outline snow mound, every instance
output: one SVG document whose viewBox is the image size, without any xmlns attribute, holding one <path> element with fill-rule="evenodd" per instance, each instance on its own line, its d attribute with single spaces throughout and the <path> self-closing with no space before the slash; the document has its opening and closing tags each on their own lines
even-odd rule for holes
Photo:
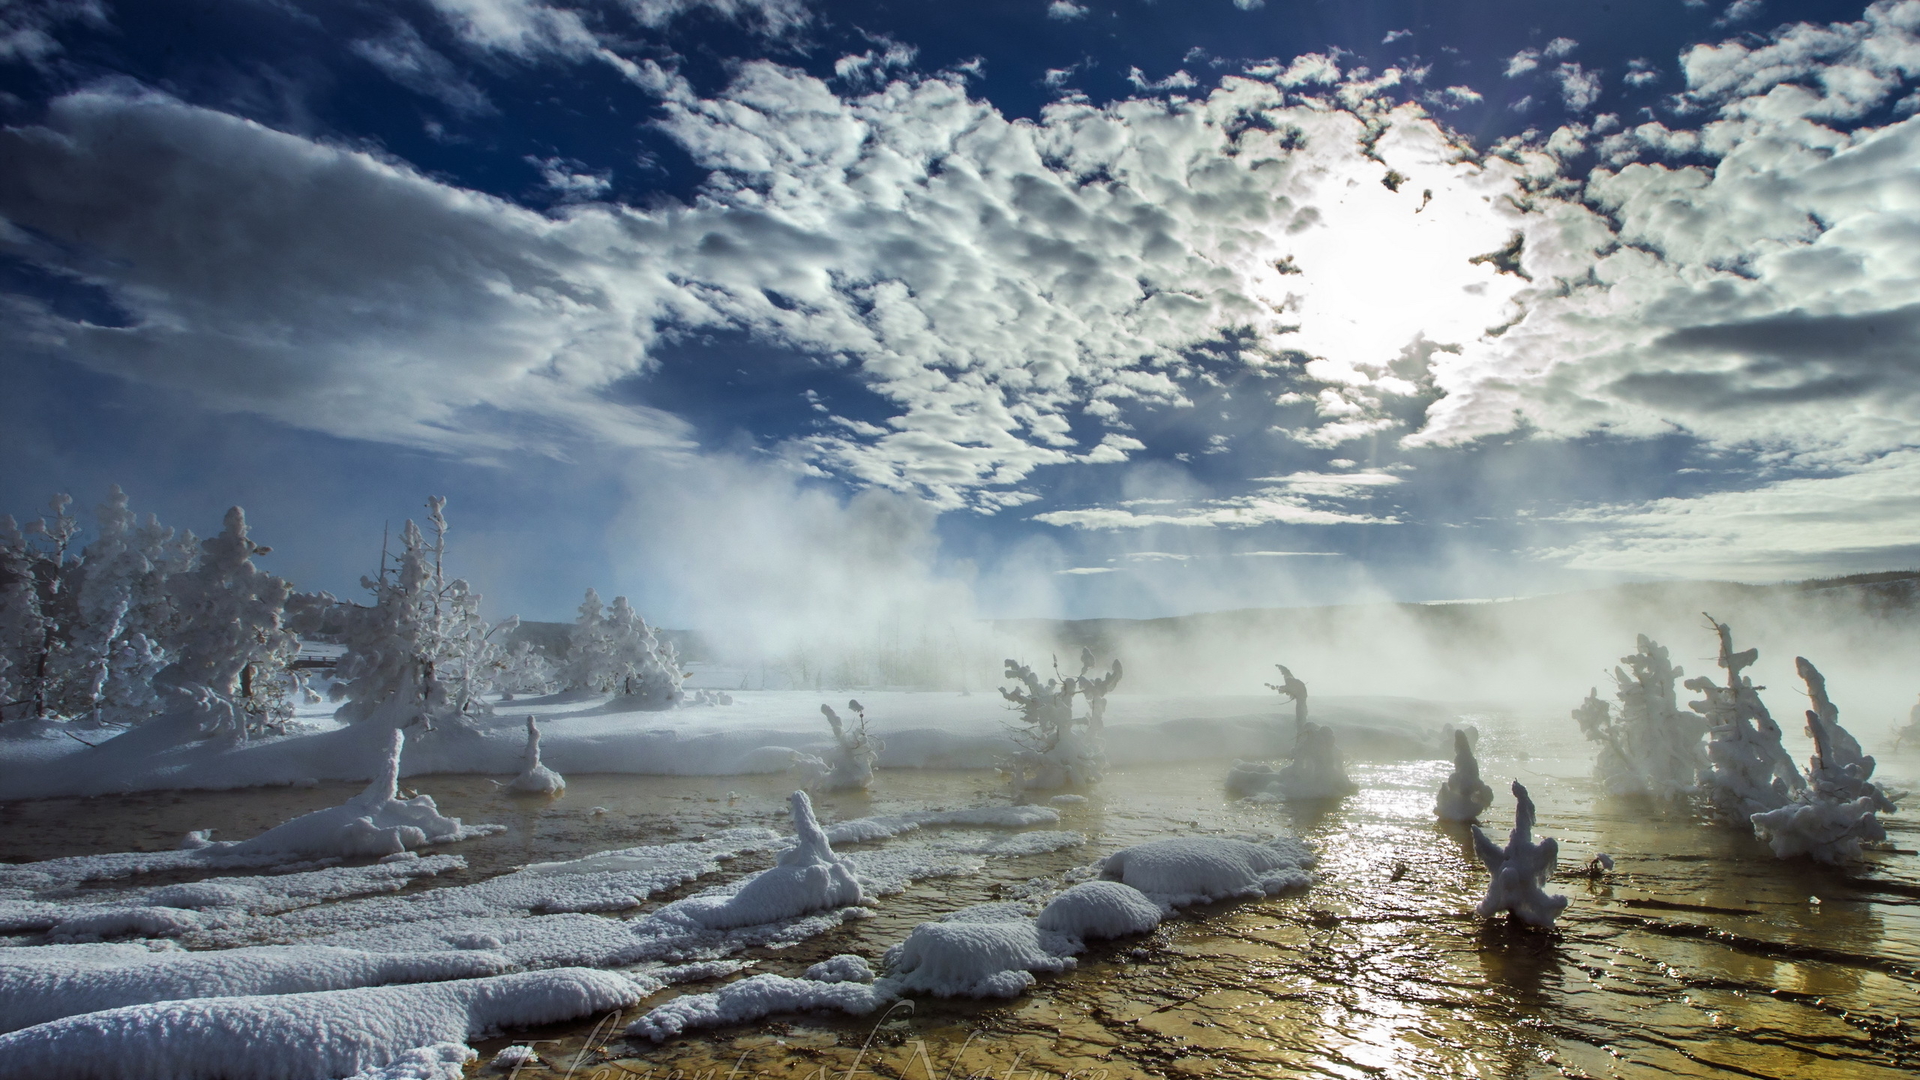
<svg viewBox="0 0 1920 1080">
<path fill-rule="evenodd" d="M 201 928 L 203 919 L 193 912 L 166 907 L 137 906 L 133 907 L 110 907 L 96 911 L 87 911 L 61 920 L 48 929 L 47 936 L 51 944 L 95 942 L 122 937 L 177 937 Z M 57 909 L 61 905 L 48 905 Z"/>
<path fill-rule="evenodd" d="M 748 880 L 730 895 L 693 897 L 669 907 L 710 929 L 722 930 L 776 922 L 813 912 L 858 905 L 864 900 L 853 863 L 833 851 L 829 839 L 816 820 L 808 795 L 798 790 L 789 797 L 799 844 L 780 853 L 775 866 Z"/>
<path fill-rule="evenodd" d="M 871 983 L 876 977 L 866 959 L 856 954 L 840 954 L 811 966 L 803 973 L 806 979 L 823 982 L 848 982 Z"/>
<path fill-rule="evenodd" d="M 477 1053 L 462 1043 L 440 1043 L 432 1046 L 409 1049 L 384 1066 L 355 1074 L 346 1080 L 462 1080 L 465 1074 L 465 1064 L 477 1058 Z"/>
<path fill-rule="evenodd" d="M 1146 933 L 1157 927 L 1162 917 L 1161 908 L 1138 890 L 1119 881 L 1095 880 L 1080 883 L 1065 890 L 1048 903 L 1037 918 L 1038 929 L 1081 940 L 1104 939 Z"/>
<path fill-rule="evenodd" d="M 526 717 L 527 739 L 523 755 L 521 773 L 507 785 L 510 790 L 533 794 L 557 795 L 565 791 L 566 781 L 561 775 L 541 763 L 539 744 L 540 737 L 534 716 Z"/>
<path fill-rule="evenodd" d="M 1112 853 L 1098 865 L 1101 878 L 1126 883 L 1165 908 L 1239 897 L 1260 897 L 1310 885 L 1314 856 L 1297 840 L 1281 837 L 1265 843 L 1214 837 L 1177 837 L 1147 842 Z"/>
<path fill-rule="evenodd" d="M 1495 845 L 1477 825 L 1472 828 L 1476 852 L 1492 874 L 1488 892 L 1475 909 L 1480 918 L 1490 918 L 1504 911 L 1517 920 L 1537 927 L 1550 927 L 1569 902 L 1565 895 L 1547 894 L 1544 889 L 1557 864 L 1557 842 L 1549 836 L 1535 844 L 1531 838 L 1536 811 L 1527 789 L 1516 780 L 1511 787 L 1517 801 L 1515 825 L 1505 850 Z"/>
<path fill-rule="evenodd" d="M 866 1015 L 899 996 L 888 986 L 877 987 L 864 982 L 797 979 L 764 973 L 731 984 L 711 993 L 685 995 L 658 1006 L 630 1024 L 626 1034 L 659 1042 L 690 1029 L 748 1022 L 773 1014 L 833 1009 L 853 1015 Z"/>
<path fill-rule="evenodd" d="M 1493 791 L 1481 780 L 1479 765 L 1474 755 L 1468 733 L 1463 729 L 1456 729 L 1453 734 L 1454 746 L 1454 769 L 1438 792 L 1434 809 L 1435 816 L 1448 821 L 1473 821 L 1490 806 L 1493 800 Z"/>
<path fill-rule="evenodd" d="M 308 946 L 267 946 L 208 952 L 152 951 L 143 947 L 131 952 L 89 954 L 68 949 L 33 947 L 0 949 L 0 1032 L 13 1031 L 60 1018 L 138 1004 L 186 999 L 296 993 L 499 975 L 511 969 L 509 961 L 498 953 L 473 951 L 396 954 L 369 953 L 351 949 Z"/>
<path fill-rule="evenodd" d="M 359 857 L 387 855 L 430 845 L 457 841 L 501 831 L 500 825 L 464 826 L 459 819 L 440 815 L 431 796 L 422 795 L 406 800 L 398 798 L 398 770 L 405 734 L 393 730 L 382 776 L 347 803 L 300 816 L 247 841 L 220 849 L 221 855 L 289 855 Z"/>
<path fill-rule="evenodd" d="M 301 1080 L 346 1076 L 399 1064 L 408 1051 L 464 1042 L 508 1028 L 552 1023 L 634 1004 L 647 988 L 618 973 L 571 968 L 458 981 L 326 991 L 278 996 L 236 996 L 143 1004 L 63 1018 L 0 1036 L 0 1080 L 57 1076 L 86 1080 L 197 1080 L 244 1076 L 252 1080 Z"/>
<path fill-rule="evenodd" d="M 1070 942 L 1042 941 L 1047 937 L 1033 920 L 987 922 L 953 921 L 922 923 L 904 941 L 888 949 L 883 961 L 888 974 L 882 983 L 941 997 L 1016 997 L 1035 982 L 1033 972 L 1056 973 L 1074 968 Z"/>
</svg>

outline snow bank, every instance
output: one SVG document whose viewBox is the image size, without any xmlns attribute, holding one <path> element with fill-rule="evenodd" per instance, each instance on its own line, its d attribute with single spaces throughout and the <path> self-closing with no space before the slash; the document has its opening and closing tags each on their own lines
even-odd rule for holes
<svg viewBox="0 0 1920 1080">
<path fill-rule="evenodd" d="M 809 797 L 803 790 L 789 796 L 798 844 L 780 853 L 775 866 L 746 881 L 739 889 L 726 897 L 693 897 L 670 906 L 710 929 L 725 929 L 776 922 L 812 912 L 858 905 L 864 900 L 853 863 L 836 853 L 815 818 Z"/>
<path fill-rule="evenodd" d="M 1539 927 L 1550 927 L 1569 902 L 1565 895 L 1550 895 L 1543 891 L 1557 864 L 1557 842 L 1549 836 L 1536 843 L 1531 840 L 1536 810 L 1526 788 L 1516 780 L 1511 787 L 1517 801 L 1515 825 L 1505 850 L 1495 845 L 1477 825 L 1472 827 L 1475 850 L 1493 876 L 1487 893 L 1475 909 L 1480 918 L 1490 918 L 1504 911 L 1517 920 Z"/>
<path fill-rule="evenodd" d="M 12 1031 L 64 1017 L 139 1004 L 180 999 L 283 994 L 497 975 L 507 972 L 512 964 L 498 953 L 474 951 L 386 954 L 313 946 L 270 946 L 206 952 L 141 950 L 98 957 L 77 956 L 67 950 L 36 947 L 0 949 L 0 1032 Z"/>
<path fill-rule="evenodd" d="M 461 1043 L 505 1029 L 557 1022 L 634 1004 L 649 988 L 617 973 L 580 969 L 560 969 L 449 982 L 325 991 L 277 996 L 241 996 L 150 1003 L 73 1016 L 0 1035 L 0 1080 L 39 1080 L 50 1075 L 85 1080 L 194 1080 L 244 1076 L 252 1080 L 301 1080 L 347 1076 L 389 1065 L 416 1048 Z"/>
<path fill-rule="evenodd" d="M 557 795 L 565 791 L 566 781 L 561 775 L 541 763 L 539 744 L 540 737 L 535 718 L 530 715 L 526 717 L 527 740 L 522 759 L 522 772 L 506 786 L 513 791 L 535 794 Z"/>
<path fill-rule="evenodd" d="M 1036 926 L 1041 930 L 1080 940 L 1105 939 L 1149 932 L 1158 926 L 1163 914 L 1160 907 L 1135 888 L 1119 881 L 1098 880 L 1079 883 L 1062 892 L 1046 905 L 1038 917 Z"/>
<path fill-rule="evenodd" d="M 1492 804 L 1493 798 L 1491 788 L 1482 781 L 1478 762 L 1474 755 L 1468 733 L 1462 728 L 1454 731 L 1454 769 L 1442 785 L 1437 795 L 1434 812 L 1441 820 L 1456 821 L 1473 821 Z"/>
<path fill-rule="evenodd" d="M 398 798 L 398 778 L 405 733 L 395 729 L 391 734 L 383 773 L 360 794 L 342 805 L 300 816 L 251 839 L 226 848 L 223 852 L 243 857 L 267 854 L 352 857 L 383 856 L 435 844 L 452 842 L 503 831 L 502 825 L 464 826 L 459 819 L 440 815 L 431 796 L 422 795 L 406 800 Z"/>
<path fill-rule="evenodd" d="M 1099 863 L 1099 874 L 1106 880 L 1124 882 L 1166 908 L 1238 897 L 1258 897 L 1309 886 L 1314 858 L 1300 841 L 1281 837 L 1265 843 L 1214 837 L 1179 837 L 1152 841 L 1117 851 Z"/>
<path fill-rule="evenodd" d="M 745 1023 L 778 1013 L 835 1010 L 853 1015 L 866 1015 L 899 996 L 891 984 L 878 986 L 856 981 L 826 981 L 809 978 L 797 979 L 762 973 L 733 983 L 711 993 L 684 995 L 656 1007 L 629 1025 L 626 1034 L 659 1042 L 693 1028 Z"/>
<path fill-rule="evenodd" d="M 462 1080 L 465 1074 L 465 1065 L 478 1057 L 477 1053 L 462 1043 L 440 1043 L 432 1046 L 414 1048 L 406 1051 L 384 1066 L 358 1073 L 346 1080 Z"/>
</svg>

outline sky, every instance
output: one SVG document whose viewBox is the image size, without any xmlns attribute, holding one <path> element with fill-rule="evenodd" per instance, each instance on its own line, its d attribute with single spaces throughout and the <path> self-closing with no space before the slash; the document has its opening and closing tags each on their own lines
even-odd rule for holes
<svg viewBox="0 0 1920 1080">
<path fill-rule="evenodd" d="M 1915 566 L 1920 539 L 1920 2 L 1292 3 L 1279 0 L 1025 0 L 944 5 L 793 0 L 140 0 L 0 0 L 0 511 L 31 517 L 58 491 L 91 508 L 114 482 L 168 524 L 212 533 L 226 505 L 243 504 L 277 574 L 354 599 L 388 529 L 446 495 L 454 563 L 502 614 L 568 619 L 584 587 L 630 595 L 653 621 L 776 644 L 914 617 L 1146 617 L 1242 607 L 1515 596 L 1662 577 L 1766 581 Z"/>
</svg>

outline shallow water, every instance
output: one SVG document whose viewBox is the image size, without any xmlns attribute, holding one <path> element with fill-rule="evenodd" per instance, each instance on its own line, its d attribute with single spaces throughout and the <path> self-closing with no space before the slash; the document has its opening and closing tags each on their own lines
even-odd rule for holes
<svg viewBox="0 0 1920 1080">
<path fill-rule="evenodd" d="M 534 1041 L 550 1066 L 521 1069 L 520 1076 L 738 1078 L 993 1077 L 1005 1080 L 1138 1076 L 1543 1076 L 1906 1077 L 1920 1068 L 1920 832 L 1913 813 L 1886 818 L 1897 849 L 1852 873 L 1777 860 L 1751 839 L 1645 803 L 1597 797 L 1578 736 L 1489 728 L 1481 749 L 1485 776 L 1499 791 L 1488 831 L 1503 836 L 1513 808 L 1504 780 L 1527 782 L 1540 808 L 1540 833 L 1558 837 L 1569 911 L 1550 934 L 1471 917 L 1485 880 L 1464 831 L 1436 826 L 1429 809 L 1444 761 L 1354 765 L 1362 793 L 1330 805 L 1285 807 L 1227 803 L 1220 786 L 1225 763 L 1121 770 L 1062 813 L 1062 826 L 1088 834 L 1086 847 L 994 861 L 980 874 L 924 881 L 881 901 L 874 915 L 789 949 L 749 952 L 755 970 L 789 974 L 839 951 L 877 957 L 920 921 L 963 906 L 1044 890 L 1067 872 L 1127 843 L 1176 833 L 1299 834 L 1321 855 L 1316 886 L 1300 895 L 1186 911 L 1148 937 L 1102 945 L 1012 1003 L 925 1000 L 867 1019 L 798 1016 L 637 1045 L 618 1033 L 641 1009 L 479 1043 L 487 1056 L 512 1042 Z M 509 797 L 483 777 L 417 777 L 448 813 L 509 825 L 508 833 L 458 846 L 471 868 L 415 887 L 430 888 L 499 873 L 517 864 L 692 836 L 725 825 L 782 823 L 786 789 L 777 777 L 689 778 L 571 776 L 568 794 L 553 804 Z M 296 813 L 339 802 L 355 785 L 311 789 L 151 795 L 20 804 L 0 810 L 0 858 L 16 859 L 173 845 L 188 828 L 219 827 L 227 837 L 247 836 Z M 885 771 L 874 795 L 821 798 L 823 819 L 988 801 L 998 790 L 987 773 Z M 1601 850 L 1619 859 L 1616 872 L 1592 881 L 1571 874 Z M 1918 759 L 1883 762 L 1882 777 L 1911 790 Z M 729 877 L 759 868 L 766 856 L 729 864 Z M 647 1005 L 718 982 L 668 990 Z"/>
</svg>

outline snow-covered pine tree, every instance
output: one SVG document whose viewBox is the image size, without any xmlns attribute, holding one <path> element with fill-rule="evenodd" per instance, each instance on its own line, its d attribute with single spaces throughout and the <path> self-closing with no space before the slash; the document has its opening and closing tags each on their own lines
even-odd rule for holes
<svg viewBox="0 0 1920 1080">
<path fill-rule="evenodd" d="M 510 700 L 515 695 L 544 695 L 554 692 L 558 684 L 559 670 L 546 653 L 529 641 L 521 640 L 511 644 L 505 653 L 504 666 L 497 682 L 505 700 Z"/>
<path fill-rule="evenodd" d="M 579 608 L 575 623 L 569 635 L 567 652 L 561 675 L 565 691 L 581 694 L 604 693 L 611 689 L 614 676 L 612 669 L 612 649 L 605 623 L 605 607 L 595 589 L 589 587 Z"/>
<path fill-rule="evenodd" d="M 97 537 L 84 550 L 79 573 L 77 604 L 79 619 L 73 650 L 77 665 L 84 665 L 91 713 L 102 722 L 131 726 L 158 713 L 162 702 L 151 681 L 173 658 L 164 643 L 175 634 L 177 619 L 168 583 L 173 576 L 187 571 L 195 564 L 198 542 L 191 532 L 179 538 L 150 513 L 136 520 L 124 490 L 113 484 L 106 501 L 97 507 Z"/>
<path fill-rule="evenodd" d="M 473 718 L 492 713 L 483 696 L 491 690 L 504 662 L 501 643 L 518 623 L 517 616 L 489 626 L 479 615 L 480 597 L 464 579 L 447 579 L 444 566 L 446 526 L 443 497 L 429 497 L 427 505 L 434 538 L 430 544 L 412 519 L 406 522 L 395 567 L 382 566 L 378 579 L 362 578 L 362 585 L 374 595 L 372 605 L 354 607 L 347 618 L 347 652 L 338 666 L 332 697 L 345 702 L 335 715 L 347 723 L 375 723 L 399 728 L 419 724 L 429 730 L 446 723 L 470 724 Z"/>
<path fill-rule="evenodd" d="M 616 596 L 611 606 L 604 606 L 595 590 L 589 588 L 578 610 L 579 615 L 572 630 L 563 675 L 566 690 L 580 694 L 614 694 L 613 708 L 658 710 L 671 709 L 681 701 L 683 676 L 675 647 L 647 625 L 624 596 Z"/>
<path fill-rule="evenodd" d="M 51 518 L 40 518 L 20 526 L 7 516 L 0 526 L 0 654 L 6 657 L 7 693 L 0 701 L 0 718 L 56 719 L 70 716 L 90 701 L 90 689 L 84 684 L 85 668 L 73 658 L 73 638 L 79 617 L 75 590 L 79 561 L 71 550 L 79 527 L 67 510 L 72 498 L 63 494 L 50 499 Z"/>
<path fill-rule="evenodd" d="M 1709 726 L 1708 769 L 1702 774 L 1702 787 L 1716 814 L 1728 822 L 1748 829 L 1753 815 L 1784 806 L 1805 782 L 1782 745 L 1782 731 L 1758 697 L 1758 689 L 1742 672 L 1757 660 L 1757 649 L 1733 651 L 1730 627 L 1706 615 L 1719 640 L 1718 665 L 1726 674 L 1726 686 L 1720 686 L 1704 675 L 1684 681 L 1684 687 L 1706 695 L 1703 700 L 1688 703 L 1690 708 L 1703 716 Z"/>
<path fill-rule="evenodd" d="M 292 715 L 284 672 L 297 649 L 297 639 L 283 624 L 284 607 L 292 588 L 286 581 L 253 565 L 253 557 L 271 550 L 252 541 L 242 507 L 228 509 L 221 534 L 202 542 L 198 566 L 172 577 L 167 585 L 175 613 L 176 631 L 170 644 L 176 658 L 154 677 L 154 686 L 165 696 L 185 695 L 215 707 L 206 711 L 201 731 L 210 734 L 224 730 L 238 738 L 276 730 Z"/>
</svg>

